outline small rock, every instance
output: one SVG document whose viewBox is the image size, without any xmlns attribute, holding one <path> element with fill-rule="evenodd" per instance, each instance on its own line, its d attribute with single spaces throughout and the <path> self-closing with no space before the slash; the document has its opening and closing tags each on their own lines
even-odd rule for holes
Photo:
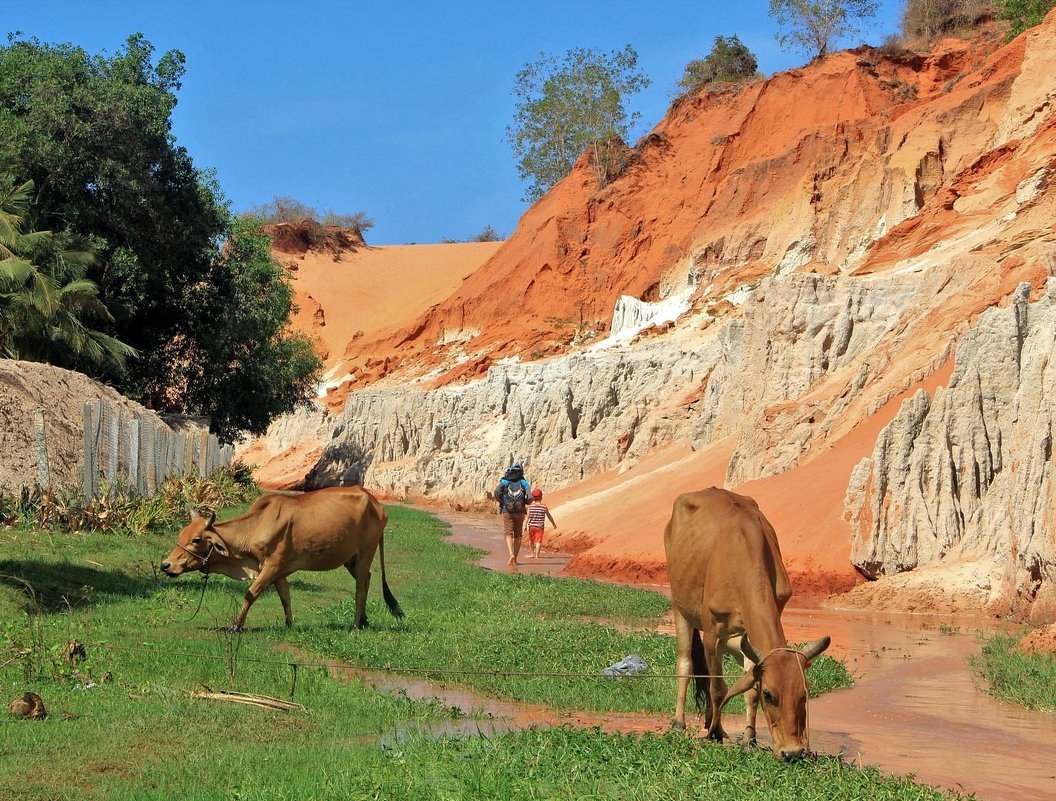
<svg viewBox="0 0 1056 801">
<path fill-rule="evenodd" d="M 16 699 L 10 702 L 9 707 L 10 712 L 15 715 L 23 718 L 34 719 L 42 719 L 47 716 L 47 712 L 40 696 L 35 693 L 26 692 L 21 699 Z"/>
</svg>

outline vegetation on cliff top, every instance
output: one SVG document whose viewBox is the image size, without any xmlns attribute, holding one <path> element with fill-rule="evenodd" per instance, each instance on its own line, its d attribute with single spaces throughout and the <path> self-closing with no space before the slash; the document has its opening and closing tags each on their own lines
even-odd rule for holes
<svg viewBox="0 0 1056 801">
<path fill-rule="evenodd" d="M 513 91 L 517 100 L 514 121 L 507 129 L 507 137 L 517 158 L 520 177 L 530 182 L 524 200 L 534 201 L 569 173 L 580 155 L 590 150 L 599 186 L 604 186 L 613 176 L 613 158 L 620 150 L 615 144 L 625 142 L 630 128 L 641 117 L 637 111 L 628 115 L 624 99 L 650 85 L 650 79 L 639 70 L 637 54 L 629 44 L 624 49 L 606 54 L 594 49 L 576 48 L 568 51 L 561 61 L 551 55 L 542 55 L 539 60 L 525 65 L 517 74 Z"/>
</svg>

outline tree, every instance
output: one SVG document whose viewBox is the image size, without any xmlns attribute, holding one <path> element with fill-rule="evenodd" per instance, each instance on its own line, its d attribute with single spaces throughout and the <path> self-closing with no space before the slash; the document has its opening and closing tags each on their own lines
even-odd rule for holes
<svg viewBox="0 0 1056 801">
<path fill-rule="evenodd" d="M 227 230 L 230 214 L 213 176 L 197 169 L 187 151 L 174 142 L 170 118 L 184 71 L 184 57 L 174 50 L 154 61 L 152 45 L 137 33 L 114 56 L 94 56 L 70 44 L 55 45 L 10 37 L 7 47 L 0 47 L 0 151 L 10 158 L 12 173 L 29 177 L 36 186 L 27 220 L 32 228 L 74 233 L 98 243 L 98 258 L 85 275 L 98 285 L 99 297 L 114 318 L 104 330 L 142 353 L 123 373 L 106 369 L 101 376 L 129 395 L 163 410 L 177 410 L 164 402 L 172 394 L 157 390 L 180 382 L 184 366 L 158 358 L 160 344 L 190 335 L 189 311 L 184 307 L 185 289 L 206 277 Z"/>
<path fill-rule="evenodd" d="M 1003 19 L 1011 21 L 1012 25 L 1008 37 L 1013 38 L 1029 28 L 1041 23 L 1049 10 L 1056 6 L 1056 0 L 998 0 L 999 16 Z"/>
<path fill-rule="evenodd" d="M 873 0 L 770 0 L 770 14 L 785 31 L 775 35 L 782 48 L 812 52 L 819 56 L 825 55 L 835 40 L 861 33 L 856 21 L 875 16 L 879 4 Z"/>
<path fill-rule="evenodd" d="M 24 231 L 25 216 L 33 191 L 33 182 L 15 183 L 0 174 L 0 353 L 5 357 L 45 362 L 75 369 L 124 371 L 129 358 L 136 355 L 135 350 L 111 336 L 89 326 L 92 321 L 112 322 L 113 318 L 99 298 L 96 284 L 85 277 L 87 270 L 96 263 L 96 251 L 90 243 L 67 232 L 56 234 L 49 231 Z"/>
<path fill-rule="evenodd" d="M 270 237 L 263 233 L 261 221 L 251 217 L 233 219 L 231 236 L 203 282 L 187 288 L 186 305 L 191 312 L 192 328 L 187 336 L 166 344 L 165 361 L 189 366 L 183 384 L 177 388 L 186 411 L 211 416 L 213 430 L 224 440 L 233 441 L 241 431 L 261 435 L 275 416 L 290 411 L 314 397 L 321 363 L 306 335 L 287 328 L 293 304 L 293 289 L 282 267 L 272 258 Z"/>
<path fill-rule="evenodd" d="M 54 45 L 12 36 L 0 51 L 0 152 L 10 159 L 13 174 L 29 176 L 34 188 L 24 230 L 47 229 L 71 242 L 90 239 L 98 258 L 83 262 L 83 279 L 72 272 L 52 275 L 71 303 L 87 311 L 89 293 L 111 315 L 97 318 L 99 332 L 140 352 L 123 373 L 111 360 L 94 372 L 128 395 L 161 411 L 203 413 L 213 416 L 215 431 L 229 440 L 240 430 L 261 431 L 267 420 L 314 393 L 313 373 L 319 362 L 304 340 L 283 333 L 291 305 L 291 291 L 271 263 L 236 260 L 244 224 L 234 219 L 212 173 L 199 169 L 171 133 L 171 116 L 184 72 L 184 56 L 174 49 L 155 59 L 153 45 L 137 33 L 114 56 L 92 55 L 71 44 Z M 95 283 L 97 294 L 90 292 L 85 280 Z"/>
<path fill-rule="evenodd" d="M 758 73 L 758 65 L 755 55 L 734 35 L 729 37 L 716 36 L 712 51 L 703 59 L 693 60 L 687 64 L 683 76 L 677 85 L 685 94 L 700 87 L 715 84 L 732 83 L 753 79 Z"/>
<path fill-rule="evenodd" d="M 507 137 L 517 157 L 520 177 L 530 182 L 524 199 L 532 202 L 570 172 L 578 156 L 590 148 L 599 186 L 604 186 L 612 177 L 612 142 L 624 142 L 630 128 L 640 117 L 638 112 L 628 115 L 624 105 L 625 98 L 645 88 L 651 82 L 637 67 L 637 54 L 629 44 L 621 51 L 613 51 L 607 55 L 597 50 L 580 48 L 569 50 L 560 63 L 554 56 L 542 54 L 539 60 L 527 64 L 517 74 L 513 94 L 518 98 L 513 124 L 507 128 Z"/>
</svg>

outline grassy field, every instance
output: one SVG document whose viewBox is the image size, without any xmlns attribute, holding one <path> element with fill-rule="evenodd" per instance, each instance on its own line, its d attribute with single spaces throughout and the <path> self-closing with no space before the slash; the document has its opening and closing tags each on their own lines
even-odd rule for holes
<svg viewBox="0 0 1056 801">
<path fill-rule="evenodd" d="M 1056 714 L 1056 657 L 1044 654 L 1022 654 L 1015 650 L 1023 635 L 991 634 L 984 639 L 980 654 L 971 657 L 969 662 L 985 689 L 997 698 L 1029 708 Z"/>
<path fill-rule="evenodd" d="M 646 627 L 666 606 L 656 594 L 577 581 L 556 581 L 488 573 L 466 564 L 474 552 L 442 542 L 443 529 L 420 512 L 394 507 L 386 551 L 390 582 L 409 617 L 400 625 L 387 615 L 374 585 L 369 606 L 373 629 L 349 632 L 352 580 L 346 573 L 303 574 L 291 581 L 296 625 L 286 631 L 277 595 L 267 592 L 251 611 L 246 635 L 234 639 L 215 630 L 231 620 L 245 585 L 219 578 L 210 581 L 197 616 L 201 579 L 168 580 L 153 568 L 171 546 L 172 536 L 54 535 L 18 530 L 0 531 L 0 681 L 8 699 L 31 689 L 43 697 L 50 713 L 45 721 L 24 721 L 0 714 L 0 799 L 87 799 L 550 798 L 799 798 L 941 798 L 928 788 L 849 768 L 829 757 L 786 767 L 766 753 L 716 747 L 678 735 L 631 737 L 558 729 L 459 739 L 426 737 L 414 731 L 461 714 L 436 702 L 413 701 L 333 678 L 324 668 L 299 668 L 294 698 L 306 711 L 282 713 L 191 698 L 188 692 L 203 686 L 290 697 L 293 675 L 281 646 L 297 645 L 302 662 L 338 657 L 361 664 L 408 664 L 595 672 L 629 653 L 641 653 L 659 673 L 673 669 L 673 641 L 654 633 L 622 633 L 583 617 Z M 515 682 L 480 676 L 475 685 L 512 697 L 580 708 L 671 711 L 673 680 L 588 681 L 571 688 L 552 679 Z M 62 659 L 62 648 L 74 637 L 87 645 L 88 660 L 74 668 Z"/>
</svg>

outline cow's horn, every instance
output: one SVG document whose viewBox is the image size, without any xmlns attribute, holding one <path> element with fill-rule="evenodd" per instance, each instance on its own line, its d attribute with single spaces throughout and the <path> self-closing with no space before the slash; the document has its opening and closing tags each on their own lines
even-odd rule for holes
<svg viewBox="0 0 1056 801">
<path fill-rule="evenodd" d="M 811 643 L 807 644 L 800 649 L 800 653 L 810 662 L 829 647 L 831 639 L 828 635 L 823 637 Z"/>
<path fill-rule="evenodd" d="M 741 639 L 741 652 L 752 662 L 757 664 L 761 661 L 758 654 L 749 641 L 747 633 L 745 633 Z"/>
<path fill-rule="evenodd" d="M 210 510 L 207 518 L 206 527 L 210 527 L 214 524 L 216 517 L 216 511 Z"/>
<path fill-rule="evenodd" d="M 187 503 L 187 510 L 191 520 L 197 519 L 201 517 L 197 509 L 194 505 Z"/>
</svg>

